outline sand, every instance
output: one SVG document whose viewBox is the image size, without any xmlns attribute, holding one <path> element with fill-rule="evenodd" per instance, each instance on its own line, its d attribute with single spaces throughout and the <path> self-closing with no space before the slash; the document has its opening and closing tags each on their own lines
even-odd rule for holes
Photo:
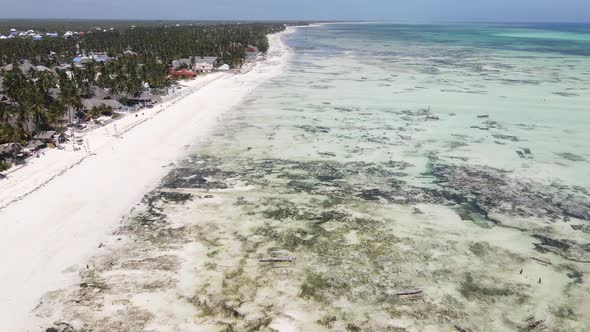
<svg viewBox="0 0 590 332">
<path fill-rule="evenodd" d="M 195 149 L 194 143 L 207 139 L 218 123 L 221 116 L 237 105 L 261 83 L 280 73 L 290 53 L 278 34 L 270 36 L 271 48 L 267 60 L 256 64 L 244 74 L 216 73 L 190 82 L 179 96 L 136 116 L 128 116 L 112 124 L 88 132 L 81 138 L 87 141 L 91 151 L 51 150 L 22 168 L 9 172 L 6 179 L 0 181 L 0 259 L 3 265 L 0 271 L 0 319 L 3 331 L 38 330 L 31 325 L 31 313 L 45 292 L 70 286 L 75 282 L 71 272 L 85 265 L 87 260 L 101 250 L 101 242 L 106 241 L 132 207 L 140 201 L 143 195 L 153 189 L 176 161 Z"/>
</svg>

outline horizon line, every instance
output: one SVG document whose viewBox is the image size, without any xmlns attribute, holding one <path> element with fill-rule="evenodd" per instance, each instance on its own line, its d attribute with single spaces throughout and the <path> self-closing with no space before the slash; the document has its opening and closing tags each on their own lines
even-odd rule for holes
<svg viewBox="0 0 590 332">
<path fill-rule="evenodd" d="M 86 18 L 82 17 L 76 18 L 69 17 L 53 18 L 39 18 L 15 17 L 11 18 L 5 17 L 0 17 L 0 21 L 8 21 L 12 20 L 19 21 L 24 21 L 28 20 L 33 21 L 93 21 L 116 22 L 238 22 L 261 23 L 265 22 L 286 23 L 357 23 L 379 23 L 402 24 L 500 24 L 529 24 L 533 23 L 540 24 L 590 24 L 590 21 L 537 20 L 509 20 L 504 21 L 500 20 L 496 21 L 492 20 L 472 21 L 448 20 L 434 20 L 428 21 L 406 20 L 356 20 L 340 19 L 336 20 L 328 19 L 232 19 L 178 19 L 156 18 L 143 18 L 139 19 L 125 18 Z"/>
</svg>

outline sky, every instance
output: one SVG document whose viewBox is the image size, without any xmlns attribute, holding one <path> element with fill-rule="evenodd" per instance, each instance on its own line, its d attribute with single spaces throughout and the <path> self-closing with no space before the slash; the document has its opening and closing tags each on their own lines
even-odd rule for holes
<svg viewBox="0 0 590 332">
<path fill-rule="evenodd" d="M 590 0 L 0 0 L 0 18 L 77 18 L 100 19 L 168 19 L 191 20 L 371 20 L 402 22 L 531 22 L 590 22 Z"/>
</svg>

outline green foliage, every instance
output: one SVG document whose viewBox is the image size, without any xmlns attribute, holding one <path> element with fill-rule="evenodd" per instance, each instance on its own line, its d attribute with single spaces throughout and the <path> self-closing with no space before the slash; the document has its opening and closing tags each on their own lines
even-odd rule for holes
<svg viewBox="0 0 590 332">
<path fill-rule="evenodd" d="M 91 119 L 95 119 L 103 115 L 108 116 L 109 116 L 113 114 L 112 108 L 108 106 L 104 105 L 99 105 L 101 106 L 96 106 L 89 110 L 86 114 L 87 117 Z"/>
<path fill-rule="evenodd" d="M 284 30 L 283 24 L 185 24 L 181 26 L 159 22 L 141 22 L 132 24 L 128 22 L 42 22 L 0 21 L 0 32 L 13 28 L 27 30 L 32 28 L 43 32 L 85 31 L 85 34 L 78 34 L 68 38 L 45 38 L 37 42 L 27 38 L 0 40 L 0 66 L 13 65 L 7 70 L 0 69 L 0 74 L 3 78 L 3 92 L 9 99 L 9 103 L 0 103 L 0 142 L 12 142 L 30 139 L 37 131 L 60 128 L 66 120 L 71 124 L 83 117 L 94 119 L 102 114 L 111 114 L 113 109 L 95 108 L 84 114 L 82 100 L 94 97 L 97 90 L 102 90 L 123 103 L 133 97 L 139 97 L 146 83 L 151 88 L 164 88 L 173 82 L 169 75 L 168 65 L 175 59 L 199 56 L 215 56 L 232 67 L 239 66 L 243 62 L 246 46 L 255 45 L 264 53 L 268 48 L 267 34 Z M 105 63 L 90 62 L 77 67 L 71 62 L 78 53 L 105 52 L 113 58 Z M 23 72 L 20 67 L 25 59 L 32 64 L 56 68 L 52 70 Z M 106 28 L 113 27 L 113 30 L 96 29 L 97 25 Z"/>
<path fill-rule="evenodd" d="M 202 23 L 178 26 L 162 26 L 154 22 L 150 25 L 145 22 L 134 29 L 130 29 L 131 24 L 122 26 L 111 31 L 102 32 L 85 25 L 77 26 L 77 31 L 85 31 L 86 35 L 75 35 L 69 38 L 45 38 L 39 41 L 35 41 L 25 38 L 17 38 L 0 41 L 0 67 L 27 58 L 35 64 L 51 65 L 70 61 L 75 57 L 79 50 L 85 52 L 105 52 L 113 57 L 121 54 L 130 48 L 137 53 L 142 63 L 146 63 L 150 59 L 158 59 L 164 64 L 170 64 L 172 60 L 180 58 L 187 58 L 191 56 L 216 56 L 220 57 L 229 64 L 235 63 L 243 59 L 245 48 L 249 45 L 256 45 L 263 53 L 268 50 L 267 34 L 281 31 L 285 28 L 283 24 L 228 24 Z M 48 28 L 38 27 L 39 30 L 49 30 Z"/>
<path fill-rule="evenodd" d="M 11 164 L 7 162 L 1 161 L 0 162 L 0 172 L 3 171 L 4 171 L 10 168 L 11 166 Z"/>
</svg>

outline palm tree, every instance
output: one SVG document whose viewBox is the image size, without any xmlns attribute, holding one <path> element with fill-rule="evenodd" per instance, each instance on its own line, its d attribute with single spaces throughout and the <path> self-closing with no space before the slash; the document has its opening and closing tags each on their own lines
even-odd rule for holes
<svg viewBox="0 0 590 332">
<path fill-rule="evenodd" d="M 37 91 L 33 90 L 27 101 L 27 109 L 26 113 L 31 119 L 34 125 L 35 130 L 42 128 L 46 126 L 46 102 L 43 95 Z M 32 133 L 33 129 L 29 127 L 29 133 Z"/>
<path fill-rule="evenodd" d="M 60 81 L 60 95 L 58 99 L 60 103 L 64 106 L 67 111 L 69 122 L 69 124 L 72 124 L 75 115 L 77 111 L 81 110 L 82 106 L 79 89 L 72 80 L 66 78 Z"/>
<path fill-rule="evenodd" d="M 51 103 L 47 111 L 47 118 L 49 123 L 54 124 L 54 125 L 59 124 L 61 129 L 63 130 L 63 127 L 62 127 L 64 115 L 66 114 L 67 108 L 59 98 L 52 103 Z"/>
<path fill-rule="evenodd" d="M 8 123 L 12 116 L 13 111 L 11 105 L 6 103 L 0 102 L 0 124 Z"/>
</svg>

